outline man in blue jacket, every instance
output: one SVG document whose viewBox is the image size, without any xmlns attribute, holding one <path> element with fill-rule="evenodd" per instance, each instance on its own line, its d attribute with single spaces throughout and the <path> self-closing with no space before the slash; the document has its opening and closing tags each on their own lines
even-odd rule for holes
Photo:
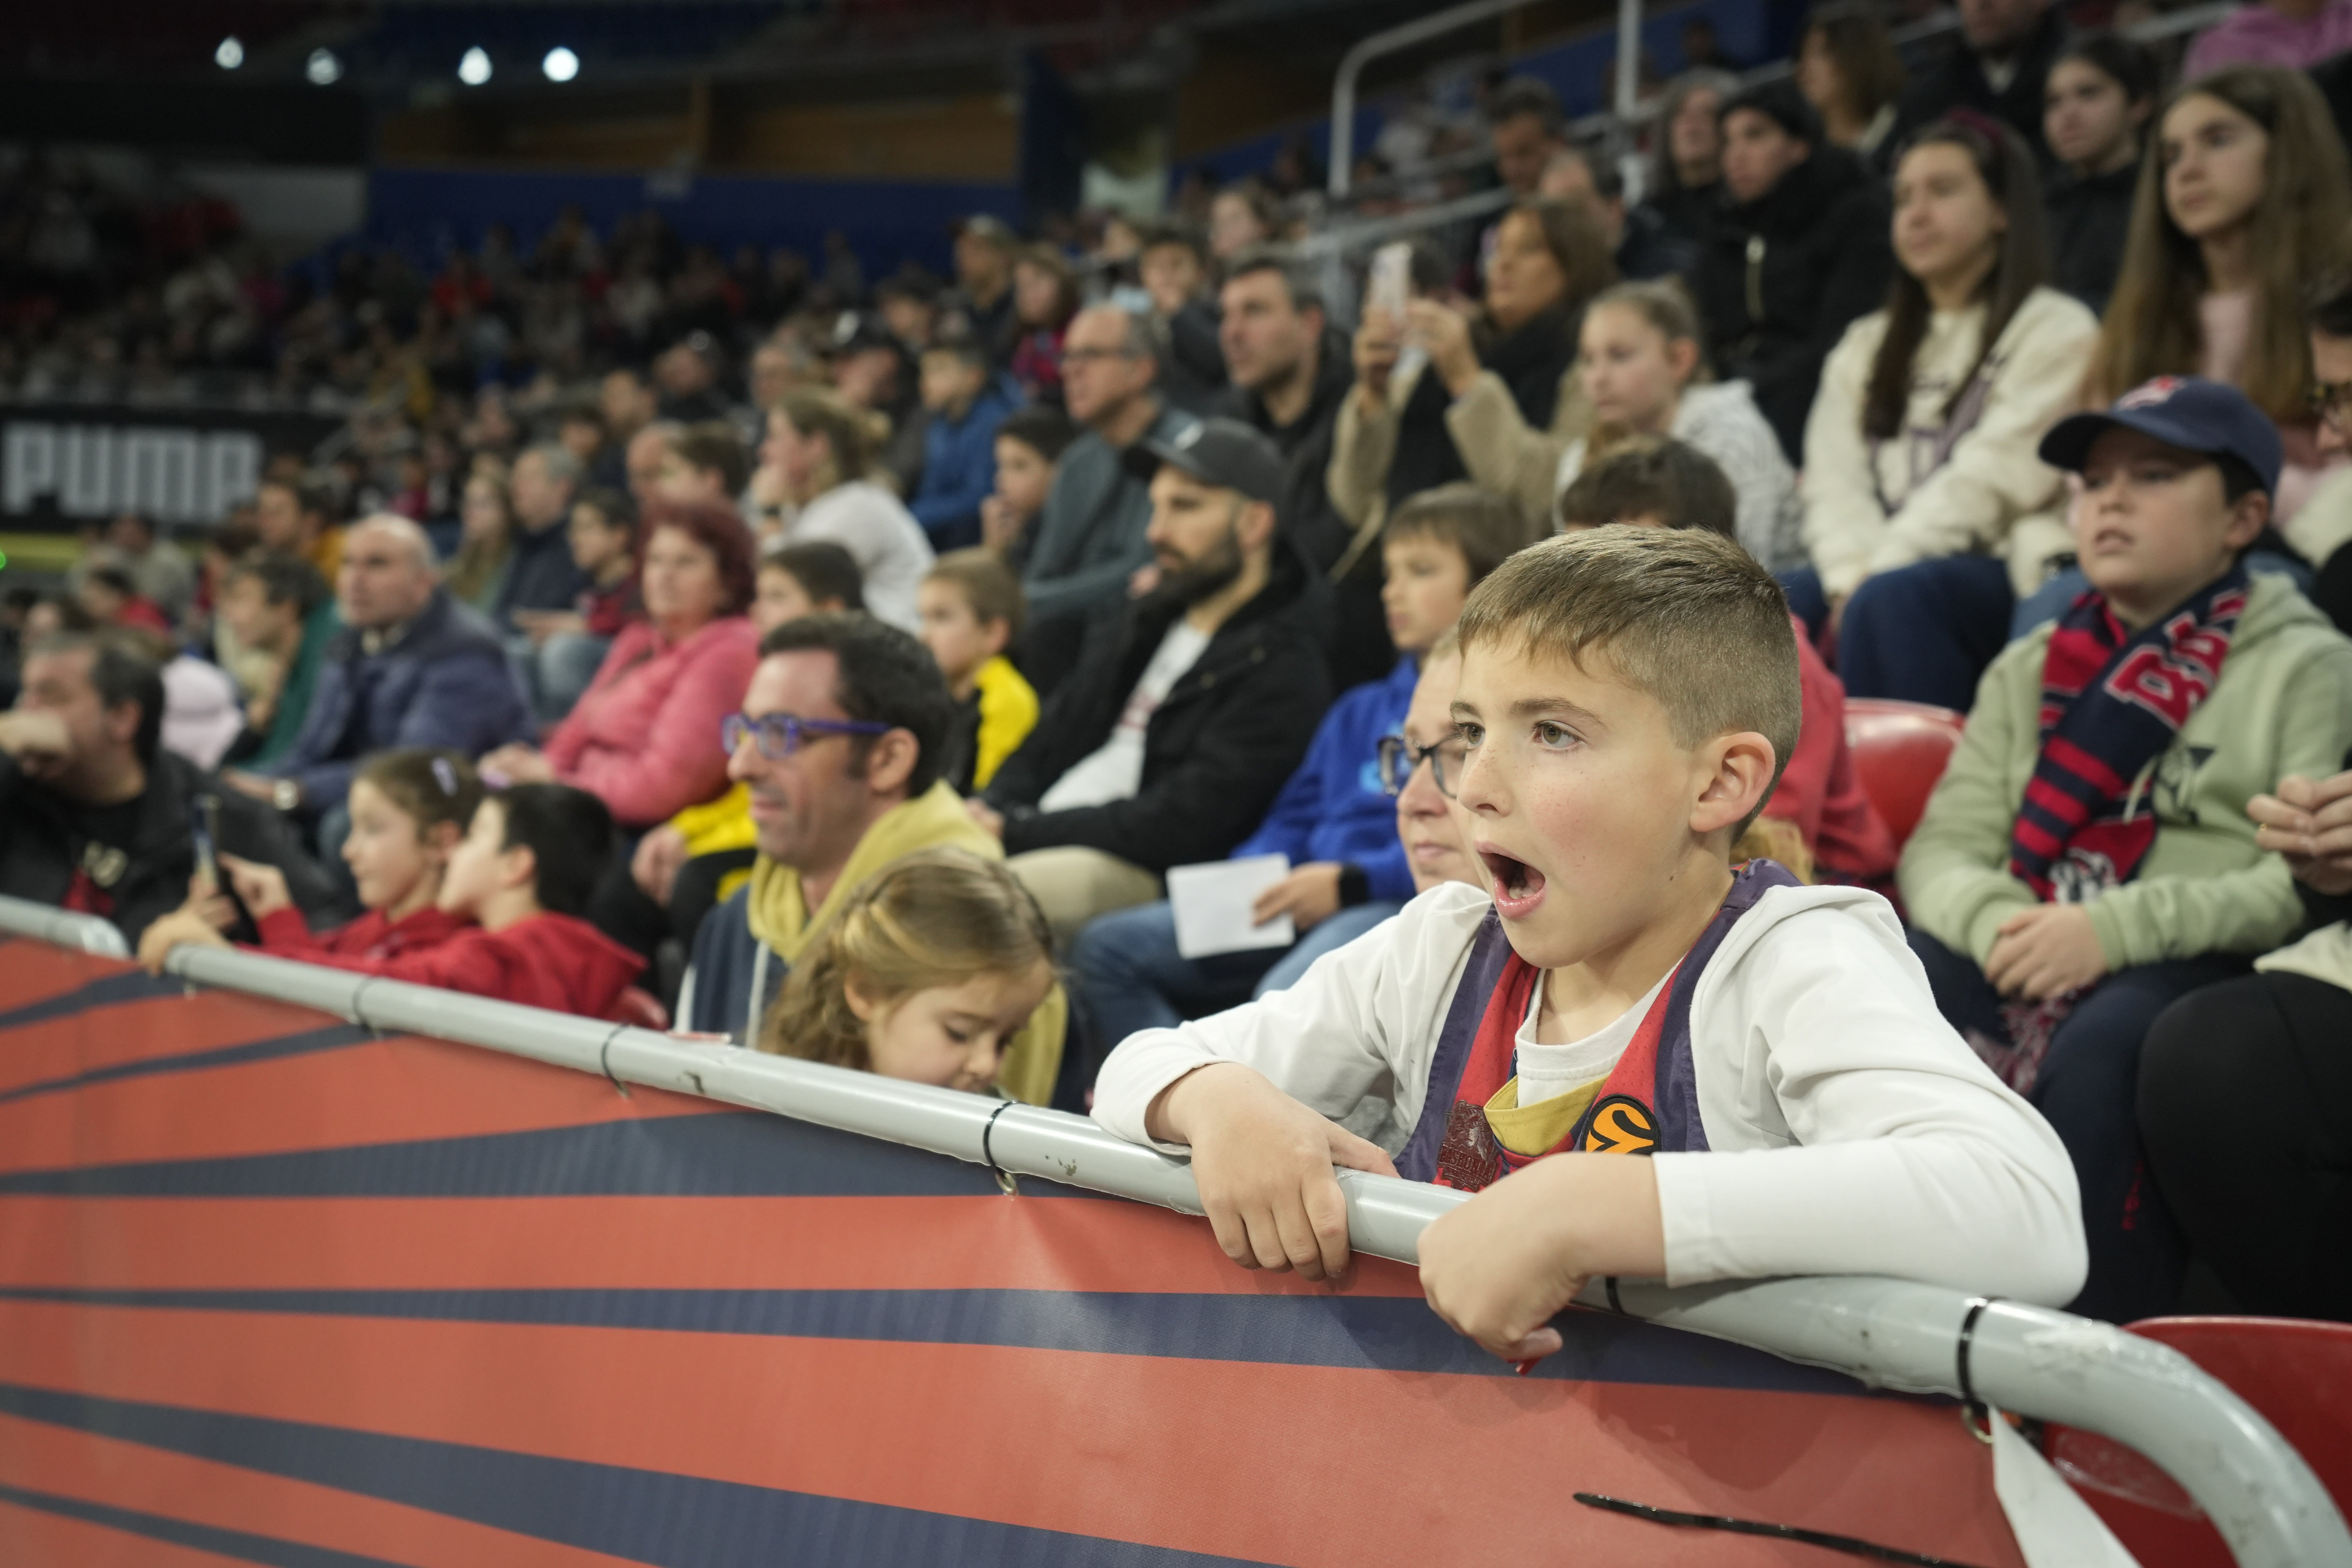
<svg viewBox="0 0 2352 1568">
<path fill-rule="evenodd" d="M 454 600 L 437 580 L 429 541 L 417 525 L 405 518 L 378 513 L 349 530 L 336 589 L 344 627 L 328 648 L 304 722 L 291 747 L 265 773 L 230 773 L 226 781 L 245 794 L 320 823 L 320 848 L 332 866 L 342 834 L 344 799 L 358 763 L 373 752 L 397 747 L 449 748 L 475 757 L 510 741 L 533 739 L 530 721 L 497 634 L 485 619 Z"/>
<path fill-rule="evenodd" d="M 921 401 L 927 412 L 921 479 L 908 506 L 940 554 L 981 542 L 981 504 L 993 490 L 995 479 L 994 439 L 998 428 L 1019 403 L 1007 383 L 992 373 L 985 348 L 968 332 L 942 336 L 923 350 L 920 363 Z"/>
</svg>

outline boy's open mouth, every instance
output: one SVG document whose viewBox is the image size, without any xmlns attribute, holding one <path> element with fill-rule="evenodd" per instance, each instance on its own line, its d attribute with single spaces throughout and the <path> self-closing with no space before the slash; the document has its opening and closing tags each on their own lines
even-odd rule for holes
<svg viewBox="0 0 2352 1568">
<path fill-rule="evenodd" d="M 1523 861 L 1502 852 L 1482 847 L 1477 851 L 1493 882 L 1496 900 L 1500 910 L 1506 916 L 1528 912 L 1539 900 L 1546 885 L 1543 873 Z"/>
</svg>

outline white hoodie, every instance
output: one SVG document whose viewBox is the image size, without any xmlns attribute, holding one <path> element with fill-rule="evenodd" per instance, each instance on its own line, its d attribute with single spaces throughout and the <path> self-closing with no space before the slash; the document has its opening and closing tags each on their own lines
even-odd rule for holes
<svg viewBox="0 0 2352 1568">
<path fill-rule="evenodd" d="M 2041 1116 L 1995 1079 L 1942 1018 L 1890 904 L 1864 889 L 1774 888 L 1733 926 L 1695 989 L 1689 1018 L 1699 1110 L 1710 1152 L 1655 1154 L 1670 1284 L 1790 1275 L 1880 1274 L 2055 1306 L 2074 1297 L 2088 1267 L 2075 1177 L 2067 1152 Z M 1145 1143 L 1144 1112 L 1160 1090 L 1195 1068 L 1223 1059 L 1246 1063 L 1318 1113 L 1362 1126 L 1367 1103 L 1383 1110 L 1369 1135 L 1394 1154 L 1420 1119 L 1436 1040 L 1489 899 L 1478 889 L 1449 883 L 1415 898 L 1397 917 L 1318 961 L 1296 985 L 1213 1017 L 1131 1037 L 1110 1055 L 1097 1083 L 1094 1117 L 1111 1132 Z"/>
</svg>

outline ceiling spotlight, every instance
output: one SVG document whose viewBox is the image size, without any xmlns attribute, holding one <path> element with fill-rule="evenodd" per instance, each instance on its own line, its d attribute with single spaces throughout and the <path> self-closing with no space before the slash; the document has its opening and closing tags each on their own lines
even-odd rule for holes
<svg viewBox="0 0 2352 1568">
<path fill-rule="evenodd" d="M 225 70 L 234 70 L 241 67 L 245 59 L 245 48 L 238 37 L 233 35 L 223 38 L 216 47 L 214 58 L 217 66 Z"/>
<path fill-rule="evenodd" d="M 575 78 L 580 68 L 580 61 L 574 51 L 566 47 L 559 46 L 551 49 L 542 59 L 542 70 L 547 79 L 555 82 L 568 82 Z"/>
<path fill-rule="evenodd" d="M 342 64 L 333 52 L 322 47 L 313 50 L 306 61 L 305 75 L 313 85 L 329 86 L 339 80 L 342 74 Z"/>
<path fill-rule="evenodd" d="M 457 68 L 459 80 L 468 86 L 479 86 L 490 79 L 492 73 L 492 63 L 485 49 L 478 45 L 467 50 Z"/>
</svg>

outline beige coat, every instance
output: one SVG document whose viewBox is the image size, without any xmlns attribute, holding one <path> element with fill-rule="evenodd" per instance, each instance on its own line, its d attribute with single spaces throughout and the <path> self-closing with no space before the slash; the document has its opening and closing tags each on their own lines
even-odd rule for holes
<svg viewBox="0 0 2352 1568">
<path fill-rule="evenodd" d="M 1848 595 L 1868 575 L 1950 555 L 1975 553 L 2004 557 L 2020 595 L 2040 587 L 2053 559 L 2072 550 L 2062 477 L 2035 455 L 2042 437 L 2058 419 L 2074 411 L 2099 324 L 2081 303 L 2047 288 L 2033 291 L 2012 317 L 1987 365 L 1988 382 L 1975 423 L 1939 450 L 1944 405 L 1975 363 L 1983 330 L 1984 306 L 1935 316 L 1916 356 L 1904 435 L 1874 443 L 1863 434 L 1862 412 L 1872 366 L 1888 325 L 1888 312 L 1876 311 L 1852 325 L 1827 361 L 1807 426 L 1802 480 L 1805 542 L 1827 594 Z"/>
</svg>

